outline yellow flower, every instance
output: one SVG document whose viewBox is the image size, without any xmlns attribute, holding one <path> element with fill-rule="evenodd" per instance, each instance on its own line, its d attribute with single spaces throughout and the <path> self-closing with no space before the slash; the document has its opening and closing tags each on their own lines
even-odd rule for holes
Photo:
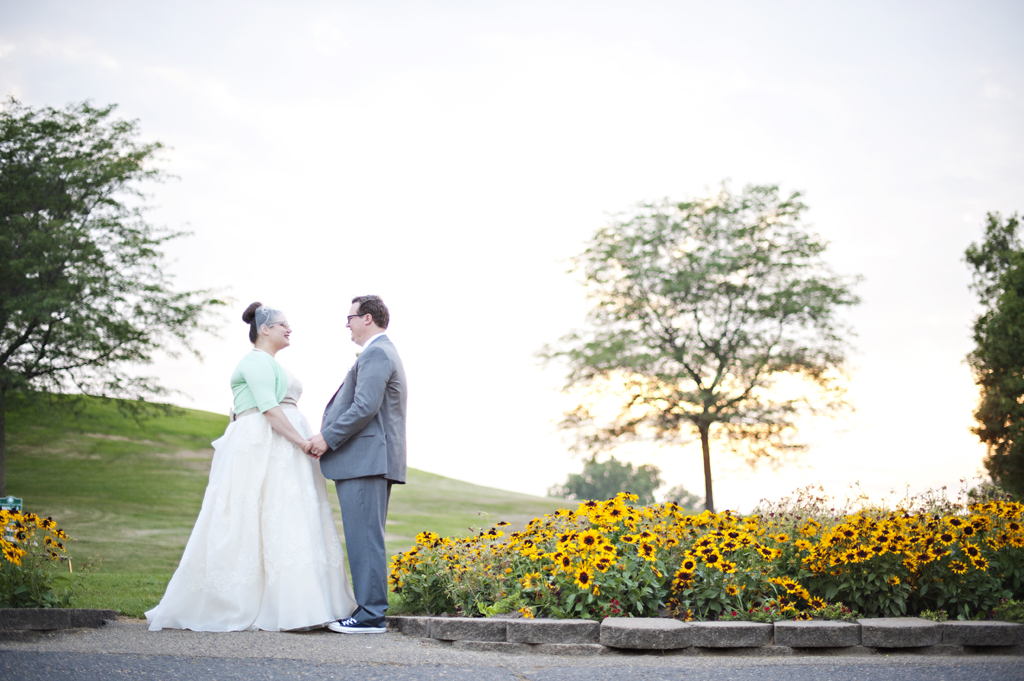
<svg viewBox="0 0 1024 681">
<path fill-rule="evenodd" d="M 540 572 L 533 572 L 525 575 L 519 580 L 524 589 L 531 589 L 542 580 Z"/>
<path fill-rule="evenodd" d="M 896 586 L 900 584 L 900 580 L 898 576 L 894 575 L 892 576 L 891 576 L 887 579 L 887 583 L 891 586 Z"/>
<path fill-rule="evenodd" d="M 589 570 L 584 567 L 577 570 L 575 574 L 575 582 L 580 588 L 589 590 L 592 585 L 592 580 L 593 576 Z"/>
<path fill-rule="evenodd" d="M 529 607 L 523 607 L 518 611 L 524 618 L 529 619 L 535 618 L 532 609 Z"/>
</svg>

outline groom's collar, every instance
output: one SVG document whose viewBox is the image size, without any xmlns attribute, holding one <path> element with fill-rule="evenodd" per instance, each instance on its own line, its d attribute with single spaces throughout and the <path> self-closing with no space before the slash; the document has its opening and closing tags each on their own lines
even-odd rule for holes
<svg viewBox="0 0 1024 681">
<path fill-rule="evenodd" d="M 363 345 L 361 349 L 361 352 L 366 350 L 370 345 L 372 343 L 376 340 L 386 335 L 383 331 L 377 334 L 376 334 L 368 339 Z"/>
</svg>

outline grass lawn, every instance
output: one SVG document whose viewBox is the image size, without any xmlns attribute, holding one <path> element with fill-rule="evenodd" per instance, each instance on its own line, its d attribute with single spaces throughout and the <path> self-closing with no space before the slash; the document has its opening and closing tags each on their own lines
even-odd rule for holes
<svg viewBox="0 0 1024 681">
<path fill-rule="evenodd" d="M 113 609 L 137 617 L 158 602 L 184 548 L 200 508 L 213 452 L 209 443 L 221 435 L 227 424 L 227 416 L 185 409 L 172 416 L 160 415 L 138 423 L 120 412 L 115 403 L 85 398 L 71 403 L 43 398 L 38 401 L 7 404 L 7 493 L 24 499 L 24 510 L 51 517 L 77 541 L 69 550 L 77 565 L 83 558 L 97 556 L 100 568 L 87 578 L 75 606 Z M 409 468 L 407 485 L 393 487 L 386 537 L 390 555 L 409 547 L 417 533 L 428 530 L 447 536 L 467 534 L 469 529 L 504 520 L 521 527 L 530 519 L 571 503 L 479 486 Z M 341 534 L 340 514 L 332 487 L 329 492 Z"/>
</svg>

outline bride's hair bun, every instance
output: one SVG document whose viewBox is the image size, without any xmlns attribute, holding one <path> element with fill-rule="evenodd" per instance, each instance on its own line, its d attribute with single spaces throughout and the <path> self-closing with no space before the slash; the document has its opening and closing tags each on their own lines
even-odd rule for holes
<svg viewBox="0 0 1024 681">
<path fill-rule="evenodd" d="M 247 307 L 242 316 L 243 321 L 250 325 L 249 337 L 251 342 L 255 343 L 256 339 L 258 336 L 258 330 L 255 326 L 255 314 L 257 309 L 263 305 L 259 302 L 254 302 Z"/>
<path fill-rule="evenodd" d="M 246 323 L 250 324 L 254 321 L 255 317 L 255 311 L 263 304 L 259 302 L 254 302 L 247 307 L 242 316 L 242 320 Z"/>
</svg>

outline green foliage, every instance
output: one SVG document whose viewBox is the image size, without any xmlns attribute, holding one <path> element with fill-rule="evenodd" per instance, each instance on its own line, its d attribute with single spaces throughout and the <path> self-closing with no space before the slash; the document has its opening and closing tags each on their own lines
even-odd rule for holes
<svg viewBox="0 0 1024 681">
<path fill-rule="evenodd" d="M 1020 623 L 1024 623 L 1024 601 L 1008 599 L 1003 601 L 993 609 L 992 613 L 994 618 L 998 620 Z"/>
<path fill-rule="evenodd" d="M 973 431 L 989 449 L 984 463 L 995 484 L 1020 497 L 1024 497 L 1024 332 L 1024 249 L 1019 234 L 1019 218 L 1014 214 L 1004 221 L 998 213 L 989 213 L 985 227 L 985 240 L 980 244 L 973 244 L 966 250 L 966 260 L 973 269 L 972 289 L 978 294 L 984 310 L 975 321 L 973 330 L 976 347 L 967 357 L 980 392 L 979 403 L 974 415 L 977 423 Z"/>
<path fill-rule="evenodd" d="M 144 221 L 140 183 L 161 180 L 165 175 L 153 165 L 161 144 L 138 142 L 138 123 L 112 119 L 113 106 L 98 109 L 85 102 L 59 110 L 47 107 L 33 111 L 10 97 L 0 111 L 0 259 L 5 265 L 0 271 L 0 415 L 6 395 L 18 391 L 79 392 L 136 399 L 167 392 L 152 378 L 137 375 L 127 367 L 151 362 L 154 352 L 173 341 L 194 352 L 190 337 L 198 330 L 209 330 L 201 321 L 208 310 L 222 303 L 203 291 L 173 292 L 160 247 L 182 234 L 158 230 Z M 0 438 L 0 495 L 5 491 L 3 438 Z M 138 410 L 139 402 L 126 402 L 124 407 Z"/>
<path fill-rule="evenodd" d="M 751 462 L 774 461 L 805 448 L 794 440 L 798 416 L 830 412 L 844 405 L 838 377 L 845 363 L 846 329 L 836 316 L 839 309 L 860 302 L 850 289 L 853 282 L 834 275 L 822 259 L 826 245 L 803 226 L 802 217 L 807 208 L 795 193 L 783 198 L 776 186 L 748 186 L 738 195 L 723 188 L 717 195 L 676 203 L 643 204 L 596 233 L 574 266 L 583 276 L 593 305 L 588 316 L 590 329 L 563 336 L 558 349 L 543 348 L 541 357 L 565 361 L 569 367 L 566 389 L 583 393 L 579 405 L 567 414 L 562 426 L 577 432 L 579 447 L 595 453 L 636 439 L 685 444 L 694 431 L 700 435 L 704 459 L 706 508 L 713 509 L 709 437 L 714 424 L 716 439 Z M 610 418 L 598 409 L 608 395 L 616 396 L 620 409 Z"/>
<path fill-rule="evenodd" d="M 664 501 L 674 503 L 684 510 L 694 513 L 700 512 L 704 506 L 704 500 L 696 494 L 690 492 L 682 485 L 677 485 L 669 490 L 665 495 Z"/>
<path fill-rule="evenodd" d="M 948 620 L 949 616 L 947 611 L 943 609 L 933 610 L 925 609 L 920 612 L 918 616 L 923 619 L 936 622 L 944 622 Z"/>
<path fill-rule="evenodd" d="M 860 614 L 846 606 L 841 602 L 824 604 L 819 607 L 809 609 L 806 613 L 809 618 L 815 620 L 819 620 L 849 622 L 855 622 L 860 618 Z"/>
<path fill-rule="evenodd" d="M 721 612 L 718 616 L 718 621 L 748 621 L 760 623 L 773 623 L 788 618 L 781 611 L 778 604 L 766 604 L 768 605 L 756 606 L 743 610 L 730 610 Z"/>
<path fill-rule="evenodd" d="M 639 503 L 643 505 L 654 503 L 654 491 L 662 485 L 659 468 L 650 464 L 644 464 L 636 468 L 630 463 L 619 462 L 613 455 L 605 462 L 598 462 L 595 455 L 586 460 L 581 474 L 570 474 L 565 484 L 552 487 L 548 492 L 549 496 L 578 500 L 603 500 L 612 498 L 621 493 L 629 493 L 637 495 Z"/>
<path fill-rule="evenodd" d="M 73 596 L 71 588 L 71 577 L 52 565 L 33 561 L 27 561 L 21 565 L 16 565 L 6 560 L 0 559 L 0 608 L 38 608 L 69 607 Z"/>
</svg>

